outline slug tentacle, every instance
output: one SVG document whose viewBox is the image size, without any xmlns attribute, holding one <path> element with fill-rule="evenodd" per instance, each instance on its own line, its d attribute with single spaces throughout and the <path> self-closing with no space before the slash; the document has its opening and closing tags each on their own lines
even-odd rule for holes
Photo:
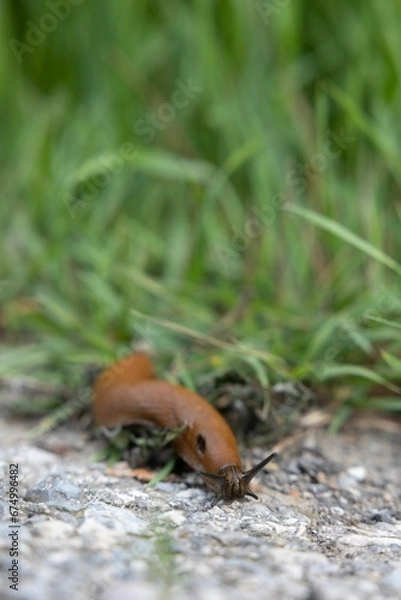
<svg viewBox="0 0 401 600">
<path fill-rule="evenodd" d="M 249 488 L 249 484 L 256 474 L 262 470 L 267 464 L 277 456 L 276 451 L 269 455 L 269 456 L 247 471 L 243 473 L 238 466 L 234 465 L 223 468 L 219 474 L 214 474 L 200 471 L 200 475 L 204 477 L 216 490 L 218 494 L 211 504 L 214 506 L 222 499 L 225 503 L 230 503 L 234 500 L 248 496 L 258 500 L 258 496 Z"/>
<path fill-rule="evenodd" d="M 247 484 L 249 484 L 256 474 L 262 470 L 268 463 L 276 457 L 277 457 L 277 453 L 273 452 L 266 458 L 244 473 L 244 479 L 246 480 Z"/>
</svg>

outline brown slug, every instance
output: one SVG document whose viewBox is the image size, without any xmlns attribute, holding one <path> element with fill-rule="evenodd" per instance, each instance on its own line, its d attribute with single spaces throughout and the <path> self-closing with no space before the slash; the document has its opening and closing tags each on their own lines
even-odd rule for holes
<svg viewBox="0 0 401 600">
<path fill-rule="evenodd" d="M 100 374 L 94 384 L 92 409 L 96 425 L 110 427 L 134 424 L 156 425 L 162 428 L 185 428 L 173 441 L 174 450 L 188 465 L 201 474 L 207 484 L 217 492 L 213 505 L 222 500 L 228 503 L 245 496 L 250 496 L 257 499 L 256 494 L 250 490 L 249 485 L 254 476 L 278 454 L 273 453 L 249 470 L 243 471 L 235 437 L 230 427 L 217 410 L 202 397 L 184 387 L 156 379 L 150 357 L 144 353 L 136 353 L 113 364 Z"/>
</svg>

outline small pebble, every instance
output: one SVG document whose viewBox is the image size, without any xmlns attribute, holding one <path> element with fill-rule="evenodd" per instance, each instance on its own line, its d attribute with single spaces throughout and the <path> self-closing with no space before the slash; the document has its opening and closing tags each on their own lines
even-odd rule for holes
<svg viewBox="0 0 401 600">
<path fill-rule="evenodd" d="M 352 478 L 358 482 L 364 482 L 367 476 L 367 469 L 363 466 L 354 466 L 356 467 L 351 467 L 347 469 L 346 473 Z"/>
</svg>

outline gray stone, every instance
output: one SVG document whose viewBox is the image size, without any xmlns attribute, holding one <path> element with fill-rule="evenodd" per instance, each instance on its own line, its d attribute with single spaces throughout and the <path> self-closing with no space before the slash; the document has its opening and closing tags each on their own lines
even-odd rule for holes
<svg viewBox="0 0 401 600">
<path fill-rule="evenodd" d="M 387 575 L 381 580 L 381 584 L 401 594 L 401 564 L 395 568 Z"/>
<path fill-rule="evenodd" d="M 77 485 L 68 480 L 64 480 L 58 477 L 50 477 L 45 480 L 40 482 L 36 487 L 30 489 L 25 493 L 24 498 L 25 502 L 37 503 L 43 503 L 49 506 L 56 506 L 59 510 L 72 511 L 77 511 L 82 509 L 83 505 L 84 493 L 82 489 Z"/>
</svg>

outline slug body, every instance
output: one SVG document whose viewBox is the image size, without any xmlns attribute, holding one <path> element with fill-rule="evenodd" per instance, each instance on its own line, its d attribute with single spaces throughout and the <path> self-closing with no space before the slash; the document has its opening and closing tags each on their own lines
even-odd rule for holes
<svg viewBox="0 0 401 600">
<path fill-rule="evenodd" d="M 143 353 L 137 353 L 114 364 L 103 372 L 95 381 L 93 398 L 93 412 L 96 424 L 110 427 L 134 424 L 156 425 L 162 428 L 185 428 L 173 441 L 176 452 L 185 462 L 204 477 L 206 483 L 218 492 L 215 503 L 221 499 L 228 502 L 246 495 L 257 497 L 249 488 L 249 483 L 255 474 L 277 454 L 274 453 L 248 472 L 243 472 L 237 445 L 233 432 L 227 423 L 216 409 L 200 396 L 184 387 L 157 380 L 149 357 Z"/>
</svg>

